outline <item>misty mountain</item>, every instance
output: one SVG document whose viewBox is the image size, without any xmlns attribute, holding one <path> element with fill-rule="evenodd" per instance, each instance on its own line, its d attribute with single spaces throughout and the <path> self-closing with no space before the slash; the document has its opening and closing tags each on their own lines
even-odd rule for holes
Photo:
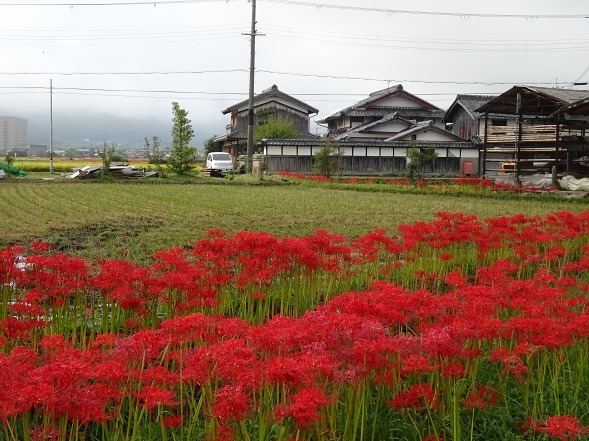
<svg viewBox="0 0 589 441">
<path fill-rule="evenodd" d="M 91 146 L 100 146 L 105 142 L 109 145 L 114 144 L 121 147 L 140 147 L 144 145 L 144 138 L 147 137 L 150 141 L 153 136 L 160 137 L 162 146 L 169 146 L 171 142 L 171 136 L 172 120 L 164 121 L 153 118 L 137 119 L 112 115 L 105 113 L 82 112 L 77 114 L 53 113 L 53 144 L 56 149 L 61 148 Z M 28 144 L 49 144 L 50 122 L 47 114 L 32 114 L 18 116 L 28 119 Z M 205 140 L 216 134 L 223 133 L 224 129 L 223 125 L 210 126 L 198 124 L 193 120 L 192 127 L 195 132 L 191 145 L 201 148 Z"/>
</svg>

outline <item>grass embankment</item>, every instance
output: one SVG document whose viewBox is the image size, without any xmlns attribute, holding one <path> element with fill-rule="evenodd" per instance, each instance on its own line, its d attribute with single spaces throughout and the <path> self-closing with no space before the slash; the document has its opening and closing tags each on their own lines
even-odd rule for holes
<svg viewBox="0 0 589 441">
<path fill-rule="evenodd" d="M 263 231 L 280 236 L 296 236 L 310 234 L 319 229 L 356 238 L 378 227 L 394 232 L 399 225 L 431 220 L 439 211 L 471 213 L 483 218 L 522 213 L 529 215 L 545 214 L 561 210 L 579 212 L 587 209 L 587 204 L 555 199 L 538 200 L 516 199 L 496 199 L 448 196 L 437 194 L 404 194 L 373 192 L 353 192 L 342 189 L 316 188 L 294 185 L 181 185 L 154 180 L 145 185 L 135 181 L 111 182 L 14 180 L 0 184 L 0 222 L 2 229 L 1 246 L 41 239 L 50 242 L 62 251 L 86 257 L 109 258 L 125 255 L 132 259 L 143 260 L 154 252 L 168 247 L 188 245 L 204 235 L 207 230 L 221 228 L 230 233 L 242 230 Z M 226 180 L 203 180 L 196 182 L 232 183 Z"/>
</svg>

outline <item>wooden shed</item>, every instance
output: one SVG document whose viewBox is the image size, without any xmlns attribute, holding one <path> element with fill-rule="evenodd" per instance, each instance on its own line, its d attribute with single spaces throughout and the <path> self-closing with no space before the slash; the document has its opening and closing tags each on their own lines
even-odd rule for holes
<svg viewBox="0 0 589 441">
<path fill-rule="evenodd" d="M 528 86 L 515 86 L 477 109 L 484 114 L 484 133 L 481 154 L 481 168 L 483 176 L 492 176 L 505 173 L 506 169 L 513 172 L 517 182 L 521 175 L 534 174 L 539 172 L 566 173 L 578 176 L 589 176 L 589 162 L 587 158 L 589 151 L 586 135 L 589 128 L 589 118 L 587 118 L 587 107 L 583 104 L 589 97 L 589 91 L 557 88 L 548 88 Z M 492 126 L 490 115 L 495 113 L 515 116 L 514 125 Z"/>
</svg>

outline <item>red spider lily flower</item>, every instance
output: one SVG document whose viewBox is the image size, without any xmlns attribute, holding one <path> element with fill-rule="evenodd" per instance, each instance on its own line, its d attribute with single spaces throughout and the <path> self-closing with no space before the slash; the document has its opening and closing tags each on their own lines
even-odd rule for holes
<svg viewBox="0 0 589 441">
<path fill-rule="evenodd" d="M 177 414 L 173 415 L 168 415 L 163 418 L 163 423 L 165 427 L 176 428 L 182 425 L 183 423 L 183 416 L 180 414 Z"/>
<path fill-rule="evenodd" d="M 186 365 L 184 372 L 185 377 L 196 383 L 201 384 L 217 379 L 221 379 L 231 383 L 254 386 L 258 384 L 261 380 L 259 373 L 260 369 L 260 364 L 252 347 L 247 346 L 243 340 L 236 339 L 223 341 L 200 347 L 194 354 L 187 358 Z"/>
<path fill-rule="evenodd" d="M 111 360 L 106 360 L 96 364 L 88 375 L 97 381 L 108 384 L 115 385 L 125 382 L 129 376 L 129 373 L 121 361 Z"/>
<path fill-rule="evenodd" d="M 479 409 L 483 409 L 494 405 L 498 402 L 499 395 L 497 391 L 489 387 L 485 386 L 482 386 L 472 391 L 463 401 L 465 407 L 469 410 Z"/>
<path fill-rule="evenodd" d="M 178 383 L 180 379 L 179 374 L 168 370 L 162 366 L 156 366 L 146 369 L 138 369 L 131 372 L 131 376 L 135 379 L 142 382 L 143 384 L 154 385 L 154 384 L 161 385 L 170 385 Z"/>
<path fill-rule="evenodd" d="M 215 400 L 212 412 L 212 416 L 217 419 L 223 421 L 240 421 L 245 419 L 247 413 L 252 407 L 251 400 L 242 385 L 233 386 L 231 385 L 225 385 L 214 394 Z"/>
<path fill-rule="evenodd" d="M 140 401 L 141 405 L 145 406 L 148 410 L 152 410 L 159 405 L 163 405 L 173 407 L 179 404 L 173 397 L 174 393 L 171 391 L 163 388 L 152 386 L 143 386 L 140 391 L 135 394 Z"/>
<path fill-rule="evenodd" d="M 420 412 L 428 409 L 437 407 L 438 394 L 435 393 L 430 385 L 425 383 L 419 383 L 412 386 L 408 391 L 399 393 L 393 400 L 389 401 L 390 406 L 398 410 L 406 408 L 410 408 Z"/>
<path fill-rule="evenodd" d="M 31 244 L 30 249 L 33 251 L 40 252 L 47 251 L 51 249 L 51 245 L 45 242 L 37 241 L 36 241 Z"/>
<path fill-rule="evenodd" d="M 332 399 L 328 398 L 323 391 L 312 387 L 302 389 L 292 397 L 291 404 L 287 406 L 283 405 L 277 406 L 275 413 L 276 419 L 281 420 L 287 417 L 292 417 L 298 428 L 303 429 L 311 427 L 317 421 L 321 420 L 323 417 L 320 413 L 321 408 L 331 403 Z"/>
<path fill-rule="evenodd" d="M 65 436 L 57 425 L 51 424 L 38 427 L 29 430 L 31 441 L 56 441 L 60 439 Z"/>
<path fill-rule="evenodd" d="M 411 355 L 405 359 L 402 366 L 400 370 L 402 374 L 406 375 L 412 373 L 418 373 L 433 371 L 437 369 L 437 365 L 429 365 L 430 359 L 428 358 L 417 355 Z"/>
<path fill-rule="evenodd" d="M 448 273 L 446 277 L 445 282 L 452 287 L 457 288 L 461 288 L 465 287 L 467 283 L 466 280 L 462 274 L 458 271 L 452 271 Z"/>
<path fill-rule="evenodd" d="M 108 333 L 109 334 L 102 334 L 96 335 L 94 339 L 90 345 L 90 347 L 94 349 L 105 348 L 109 348 L 114 346 L 116 339 L 116 335 Z"/>
<path fill-rule="evenodd" d="M 21 339 L 25 340 L 29 340 L 31 332 L 37 329 L 41 329 L 46 325 L 43 319 L 32 318 L 30 319 L 17 319 L 13 317 L 8 317 L 0 320 L 0 330 L 6 338 L 13 340 Z"/>
<path fill-rule="evenodd" d="M 305 382 L 308 379 L 307 375 L 308 373 L 305 367 L 298 358 L 294 358 L 277 357 L 275 358 L 271 358 L 266 364 L 267 368 L 266 379 L 270 384 L 274 384 L 294 386 L 299 386 Z"/>
<path fill-rule="evenodd" d="M 582 427 L 579 421 L 576 417 L 569 415 L 564 415 L 562 416 L 554 416 L 550 417 L 543 423 L 533 420 L 527 422 L 526 428 L 533 431 L 543 433 L 550 438 L 557 439 L 564 441 L 571 441 L 577 438 L 577 437 L 589 434 L 589 427 Z"/>
<path fill-rule="evenodd" d="M 444 441 L 444 438 L 438 436 L 434 434 L 430 434 L 421 439 L 423 440 L 421 441 Z"/>
<path fill-rule="evenodd" d="M 447 378 L 461 378 L 464 376 L 465 370 L 463 365 L 458 363 L 451 363 L 453 364 L 449 364 L 443 368 L 442 375 Z"/>
<path fill-rule="evenodd" d="M 517 355 L 508 356 L 500 360 L 504 364 L 505 372 L 510 372 L 514 374 L 515 378 L 521 379 L 528 370 L 527 366 L 524 363 Z"/>
<path fill-rule="evenodd" d="M 95 423 L 102 423 L 111 420 L 114 416 L 114 412 L 106 410 L 122 397 L 122 394 L 117 387 L 109 386 L 98 384 L 92 384 L 84 387 L 73 389 L 67 398 L 65 405 L 60 406 L 68 416 L 69 419 L 77 421 L 82 424 Z M 153 396 L 149 399 L 155 400 Z M 149 407 L 149 403 L 144 404 Z"/>
<path fill-rule="evenodd" d="M 222 230 L 218 229 L 211 229 L 207 231 L 206 235 L 210 238 L 221 238 L 226 236 L 226 232 Z"/>
<path fill-rule="evenodd" d="M 24 302 L 15 302 L 10 305 L 9 309 L 11 313 L 17 316 L 24 317 L 43 317 L 45 312 L 43 306 L 34 303 Z"/>
</svg>

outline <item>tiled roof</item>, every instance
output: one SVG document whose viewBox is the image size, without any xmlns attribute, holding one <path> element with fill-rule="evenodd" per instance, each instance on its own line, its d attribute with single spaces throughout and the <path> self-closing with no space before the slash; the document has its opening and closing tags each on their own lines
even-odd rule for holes
<svg viewBox="0 0 589 441">
<path fill-rule="evenodd" d="M 433 125 L 433 121 L 423 121 L 417 123 L 411 127 L 398 133 L 393 136 L 386 139 L 383 141 L 393 141 L 400 140 L 405 137 L 426 130 L 433 130 L 444 134 L 451 138 L 455 138 L 456 141 L 463 141 L 460 137 L 437 127 Z"/>
<path fill-rule="evenodd" d="M 268 97 L 270 98 L 275 97 L 279 97 L 297 104 L 301 107 L 306 108 L 308 113 L 311 114 L 311 113 L 315 114 L 319 112 L 317 109 L 279 90 L 277 86 L 275 85 L 262 91 L 263 92 L 254 96 L 254 106 L 256 101 Z M 249 102 L 249 98 L 238 103 L 233 105 L 222 111 L 223 114 L 233 113 L 237 111 L 238 108 L 242 107 Z"/>
<path fill-rule="evenodd" d="M 412 117 L 429 118 L 442 118 L 445 114 L 445 110 L 432 110 L 420 108 L 402 107 L 403 108 L 395 107 L 397 108 L 383 107 L 372 107 L 368 109 L 353 109 L 346 115 L 351 116 L 375 117 L 388 115 L 394 112 L 398 113 L 401 117 L 409 119 Z"/>
<path fill-rule="evenodd" d="M 217 136 L 213 138 L 213 142 L 217 142 L 229 140 L 247 139 L 247 133 L 240 131 L 235 131 L 228 134 L 222 135 Z"/>
<path fill-rule="evenodd" d="M 384 140 L 386 141 L 393 141 L 398 140 L 404 137 L 418 132 L 423 130 L 427 128 L 433 127 L 433 121 L 425 121 L 419 122 L 415 124 L 411 127 L 398 133 L 391 137 Z"/>
<path fill-rule="evenodd" d="M 342 139 L 346 137 L 352 133 L 361 133 L 392 120 L 401 120 L 411 125 L 414 122 L 401 117 L 398 112 L 393 112 L 385 115 L 380 119 L 376 121 L 362 125 L 353 129 L 348 130 L 338 135 L 335 139 Z"/>
<path fill-rule="evenodd" d="M 453 122 L 454 116 L 458 108 L 462 107 L 470 116 L 474 120 L 482 118 L 483 113 L 477 111 L 477 109 L 497 97 L 497 95 L 478 95 L 458 94 L 455 100 L 447 111 L 441 122 L 448 123 Z M 512 119 L 516 116 L 508 114 L 489 113 L 488 117 L 492 119 Z"/>
<path fill-rule="evenodd" d="M 315 122 L 320 123 L 324 123 L 329 119 L 344 115 L 353 116 L 382 116 L 385 114 L 398 110 L 411 110 L 411 108 L 385 107 L 374 105 L 369 105 L 385 97 L 399 92 L 403 92 L 407 95 L 414 96 L 415 100 L 423 103 L 432 107 L 432 111 L 438 111 L 442 112 L 440 117 L 443 116 L 444 111 L 431 104 L 424 100 L 405 91 L 404 92 L 403 86 L 400 84 L 398 85 L 370 93 L 368 97 L 361 100 L 348 107 L 341 109 L 335 111 L 323 118 Z M 421 108 L 413 109 L 415 111 L 427 111 L 430 109 Z"/>
<path fill-rule="evenodd" d="M 379 147 L 386 148 L 414 146 L 419 147 L 453 148 L 472 149 L 479 149 L 474 143 L 467 141 L 446 142 L 432 141 L 385 141 L 363 140 L 345 140 L 339 141 L 335 144 L 343 148 L 350 147 Z M 325 143 L 325 139 L 317 139 L 313 140 L 301 139 L 268 139 L 260 142 L 260 145 L 265 146 L 320 146 Z"/>
</svg>

